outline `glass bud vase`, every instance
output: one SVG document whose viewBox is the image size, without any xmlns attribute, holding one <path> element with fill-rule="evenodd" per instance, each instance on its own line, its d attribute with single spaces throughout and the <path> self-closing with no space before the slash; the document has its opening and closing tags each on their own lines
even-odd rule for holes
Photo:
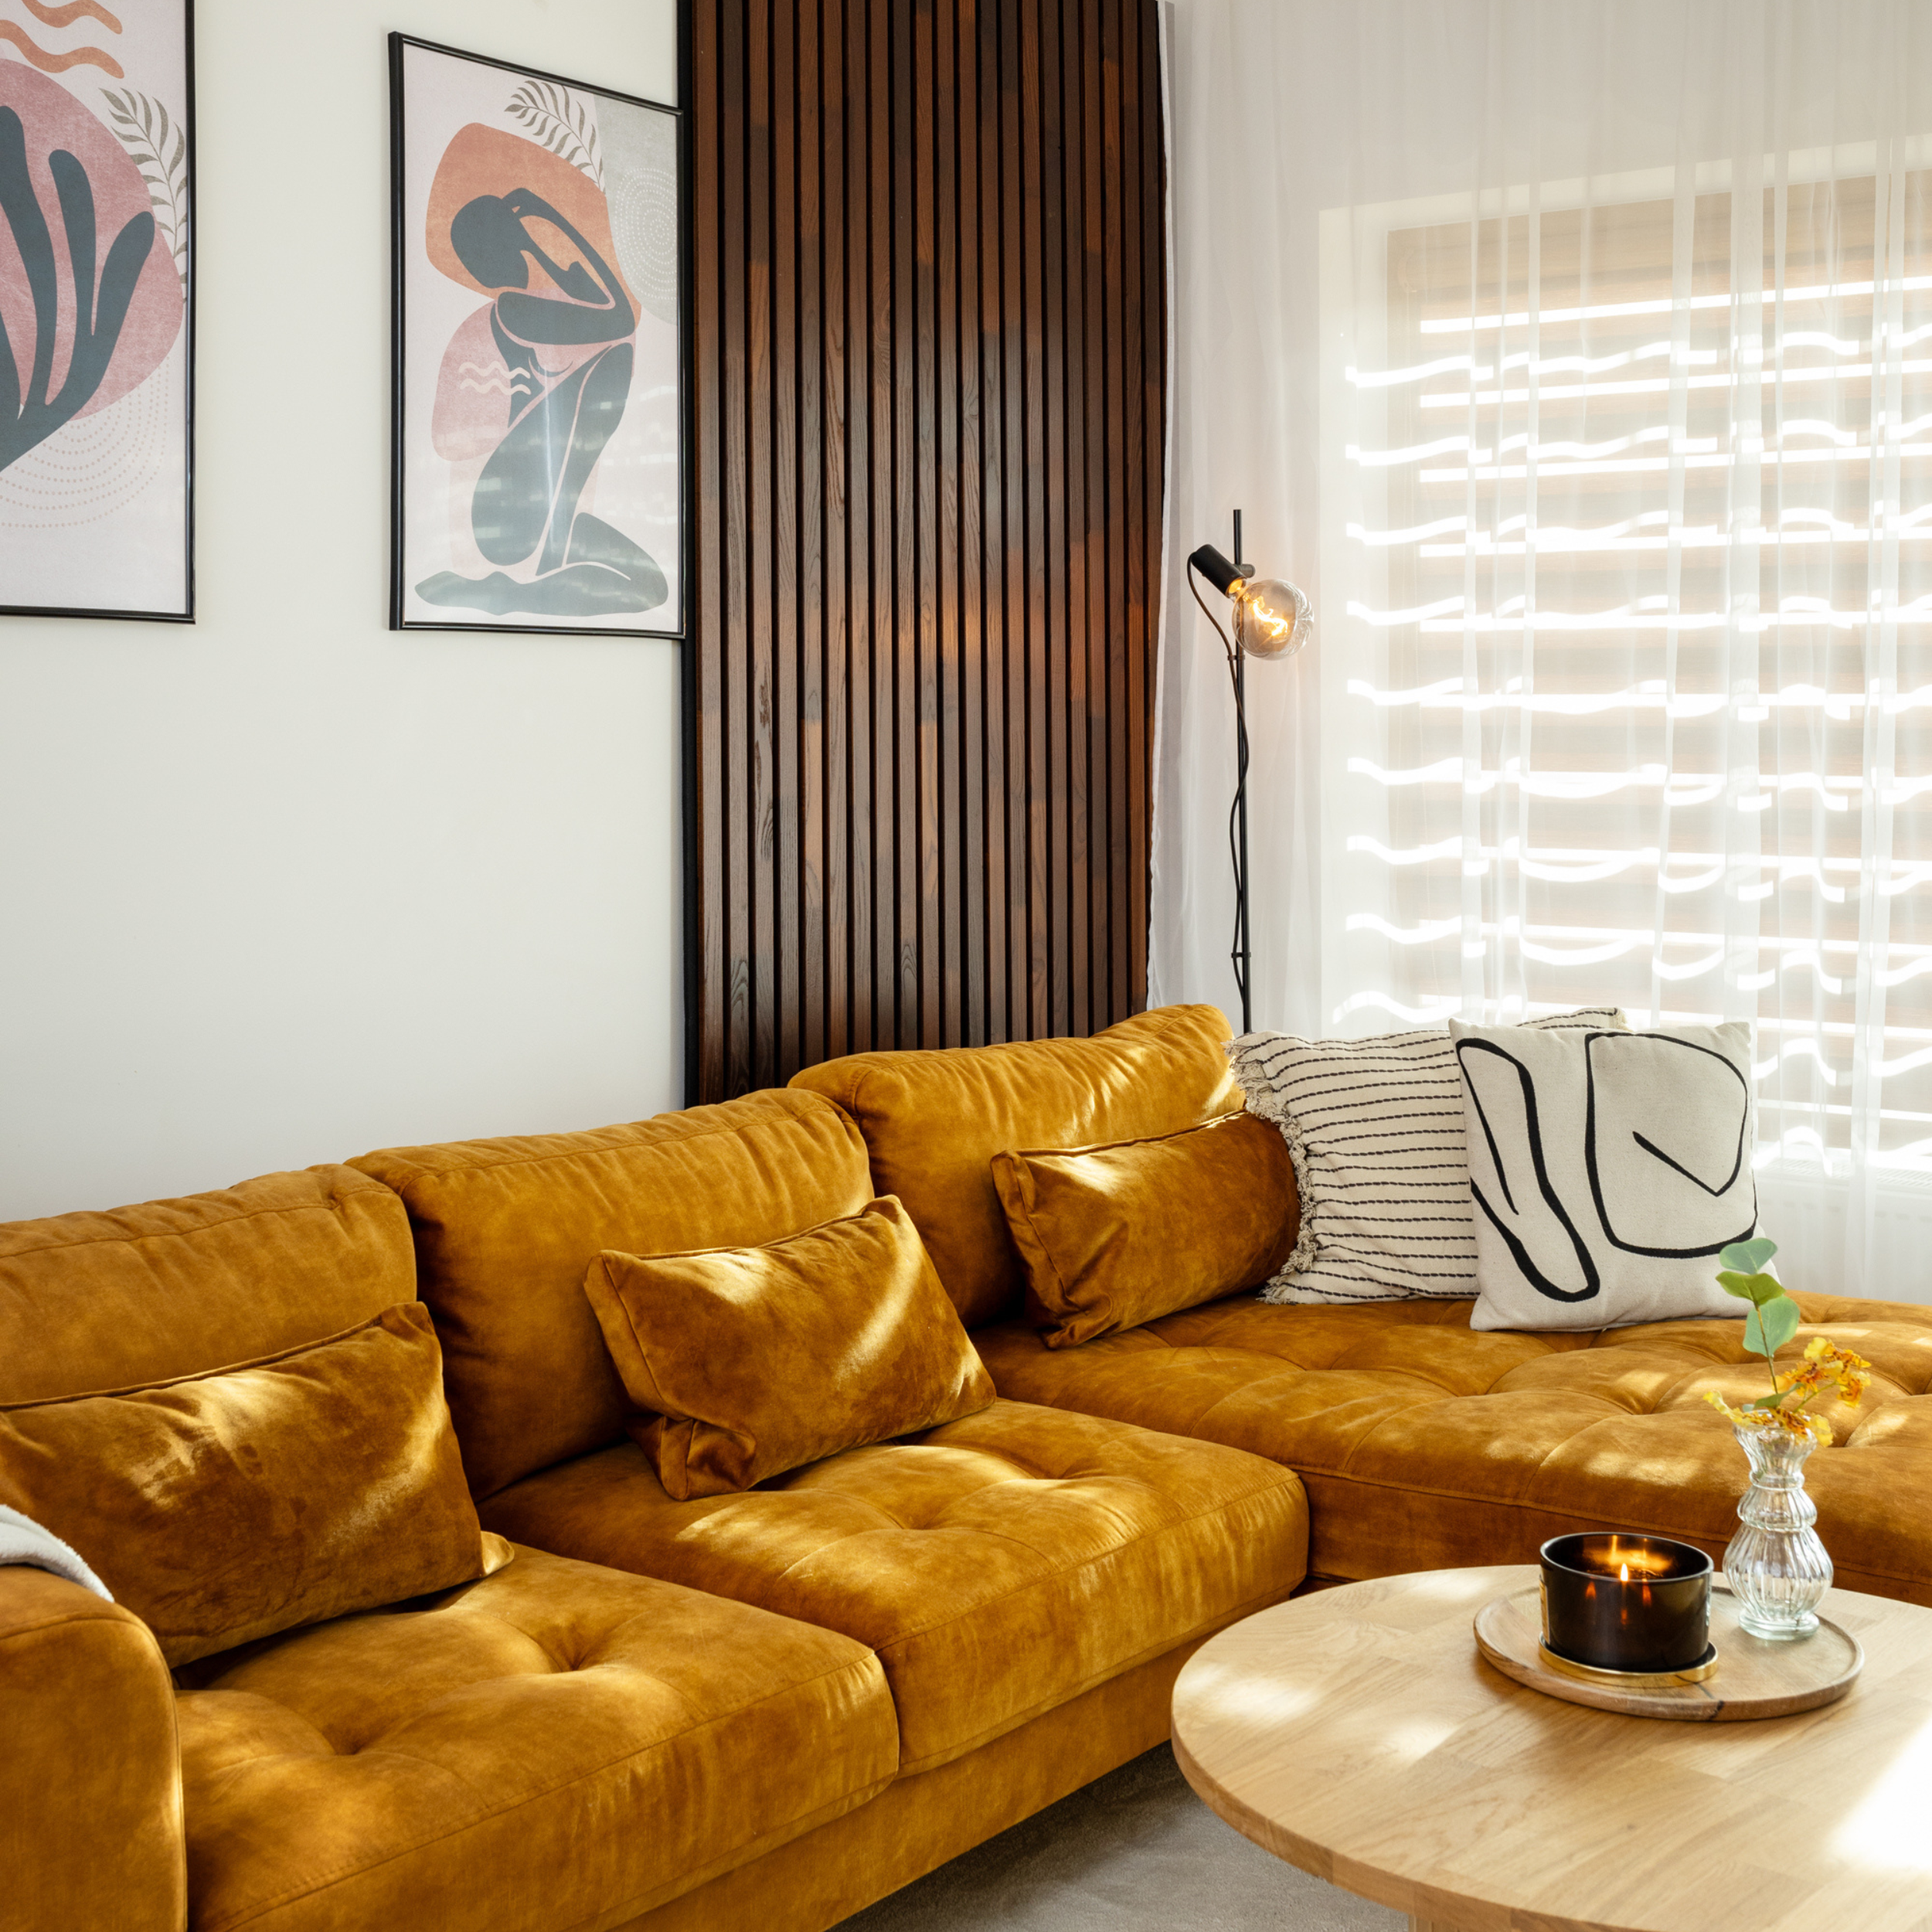
<svg viewBox="0 0 1932 1932">
<path fill-rule="evenodd" d="M 1734 1426 L 1734 1432 L 1750 1463 L 1751 1482 L 1736 1508 L 1741 1526 L 1726 1549 L 1723 1566 L 1746 1631 L 1762 1638 L 1784 1639 L 1807 1636 L 1818 1628 L 1816 1608 L 1834 1579 L 1832 1563 L 1813 1526 L 1818 1512 L 1804 1488 L 1804 1465 L 1816 1443 L 1810 1435 L 1794 1435 L 1781 1428 Z"/>
</svg>

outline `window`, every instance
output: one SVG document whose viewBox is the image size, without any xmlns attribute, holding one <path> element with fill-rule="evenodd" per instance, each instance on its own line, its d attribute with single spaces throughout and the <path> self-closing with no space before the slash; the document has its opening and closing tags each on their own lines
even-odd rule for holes
<svg viewBox="0 0 1932 1932">
<path fill-rule="evenodd" d="M 1325 975 L 1349 991 L 1332 1019 L 1351 1032 L 1457 1012 L 1501 1019 L 1614 999 L 1640 1024 L 1756 1019 L 1760 1160 L 1841 1175 L 1854 1161 L 1932 1174 L 1932 270 L 1926 175 L 1837 156 L 1753 179 L 1544 192 L 1489 212 L 1340 216 L 1324 236 L 1324 310 L 1349 320 L 1326 335 L 1324 454 L 1349 512 L 1330 535 L 1324 577 L 1346 584 L 1348 617 L 1325 665 Z"/>
</svg>

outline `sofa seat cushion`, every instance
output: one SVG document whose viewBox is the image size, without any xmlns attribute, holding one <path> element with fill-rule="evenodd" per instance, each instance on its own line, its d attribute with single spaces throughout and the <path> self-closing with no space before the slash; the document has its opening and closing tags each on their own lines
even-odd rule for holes
<svg viewBox="0 0 1932 1932">
<path fill-rule="evenodd" d="M 623 1920 L 859 1804 L 890 1782 L 898 1761 L 894 1713 L 876 1658 L 837 1634 L 664 1583 L 523 1549 L 506 1570 L 403 1611 L 359 1614 L 186 1666 L 179 1706 L 192 1923 L 196 1932 L 337 1932 L 343 1927 L 437 1928 L 437 1932 L 584 1932 Z"/>
<path fill-rule="evenodd" d="M 1050 1350 L 1019 1322 L 979 1331 L 975 1338 L 1002 1394 L 1237 1447 L 1281 1462 L 1301 1475 L 1311 1500 L 1312 1572 L 1351 1580 L 1437 1567 L 1532 1561 L 1547 1537 L 1579 1529 L 1614 1527 L 1684 1538 L 1721 1558 L 1747 1471 L 1730 1427 L 1702 1399 L 1709 1389 L 1739 1400 L 1766 1391 L 1764 1364 L 1742 1353 L 1742 1321 L 1690 1320 L 1564 1335 L 1471 1330 L 1468 1304 L 1416 1301 L 1333 1308 L 1270 1306 L 1246 1295 L 1204 1305 L 1071 1350 Z M 1809 1458 L 1806 1483 L 1842 1587 L 1932 1604 L 1932 1308 L 1800 1294 L 1804 1325 L 1784 1353 L 1794 1358 L 1819 1332 L 1870 1359 L 1875 1379 L 1859 1410 L 1825 1410 L 1838 1442 Z"/>
<path fill-rule="evenodd" d="M 842 1632 L 878 1653 L 899 1711 L 903 1772 L 938 1766 L 1150 1658 L 1287 1594 L 1304 1573 L 1306 1510 L 1299 1482 L 1274 1464 L 1228 1450 L 1009 1401 L 906 1440 L 854 1449 L 732 1495 L 673 1502 L 641 1449 L 625 1444 L 526 1479 L 484 1505 L 485 1524 L 521 1542 L 695 1587 Z"/>
</svg>

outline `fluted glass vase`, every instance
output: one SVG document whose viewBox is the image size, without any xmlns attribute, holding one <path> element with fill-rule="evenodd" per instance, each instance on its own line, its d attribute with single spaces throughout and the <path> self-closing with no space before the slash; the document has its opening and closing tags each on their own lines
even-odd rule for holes
<svg viewBox="0 0 1932 1932">
<path fill-rule="evenodd" d="M 1817 1608 L 1833 1579 L 1833 1564 L 1814 1529 L 1817 1509 L 1804 1488 L 1804 1464 L 1815 1444 L 1813 1438 L 1776 1427 L 1734 1425 L 1734 1432 L 1750 1462 L 1751 1482 L 1736 1509 L 1741 1526 L 1727 1548 L 1723 1566 L 1746 1631 L 1762 1638 L 1783 1639 L 1807 1636 L 1818 1628 Z"/>
</svg>

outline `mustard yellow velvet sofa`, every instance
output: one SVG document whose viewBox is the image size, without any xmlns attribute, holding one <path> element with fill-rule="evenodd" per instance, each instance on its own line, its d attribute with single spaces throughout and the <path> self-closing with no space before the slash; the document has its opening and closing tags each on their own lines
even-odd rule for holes
<svg viewBox="0 0 1932 1932">
<path fill-rule="evenodd" d="M 1019 1314 L 1022 1273 L 988 1172 L 992 1153 L 1166 1134 L 1235 1106 L 1213 1008 L 1148 1013 L 1091 1040 L 852 1057 L 801 1073 L 790 1090 L 595 1131 L 396 1149 L 189 1199 L 0 1228 L 0 1405 L 191 1373 L 297 1347 L 420 1294 L 436 1321 L 450 1410 L 483 1525 L 517 1546 L 506 1568 L 442 1595 L 296 1630 L 168 1672 L 145 1625 L 72 1584 L 29 1569 L 0 1570 L 0 1861 L 21 1925 L 270 1932 L 818 1930 L 1164 1738 L 1173 1676 L 1205 1636 L 1304 1581 L 1522 1558 L 1557 1530 L 1609 1524 L 1671 1532 L 1721 1552 L 1742 1480 L 1742 1458 L 1699 1393 L 1742 1373 L 1740 1324 L 1698 1321 L 1566 1337 L 1472 1332 L 1459 1304 L 1301 1310 L 1236 1295 L 1070 1349 L 1047 1349 Z M 903 1202 L 1000 1391 L 993 1406 L 918 1437 L 848 1451 L 737 1494 L 674 1501 L 625 1429 L 630 1410 L 582 1284 L 600 1250 L 659 1253 L 779 1240 L 889 1192 Z M 1810 1465 L 1825 1539 L 1851 1586 L 1932 1602 L 1932 1310 L 1811 1297 L 1805 1315 L 1877 1365 L 1863 1417 Z"/>
<path fill-rule="evenodd" d="M 262 1359 L 340 1332 L 420 1294 L 437 1325 L 448 1404 L 484 1526 L 516 1546 L 506 1567 L 438 1596 L 291 1630 L 168 1671 L 148 1629 L 126 1611 L 39 1570 L 0 1568 L 0 1693 L 10 1744 L 0 1756 L 0 1844 L 9 1925 L 206 1932 L 592 1932 L 680 1927 L 815 1932 L 1161 1740 L 1178 1668 L 1213 1631 L 1289 1594 L 1305 1574 L 1307 1507 L 1293 1473 L 1247 1453 L 1009 1398 L 916 1437 L 849 1451 L 738 1494 L 674 1502 L 624 1427 L 630 1412 L 582 1284 L 600 1250 L 658 1253 L 774 1240 L 862 1207 L 876 1192 L 865 1141 L 851 1119 L 818 1094 L 779 1092 L 596 1132 L 395 1150 L 190 1199 L 0 1227 L 0 1406 L 140 1385 Z M 1124 1045 L 1146 1063 L 1049 1124 L 1083 1138 L 1189 1124 L 1224 1098 L 1219 1066 L 1198 1051 L 1158 1078 L 1172 1047 L 1157 1026 L 1130 1030 Z M 225 1562 L 218 1525 L 195 1522 L 189 1494 L 182 1532 Z"/>
</svg>

